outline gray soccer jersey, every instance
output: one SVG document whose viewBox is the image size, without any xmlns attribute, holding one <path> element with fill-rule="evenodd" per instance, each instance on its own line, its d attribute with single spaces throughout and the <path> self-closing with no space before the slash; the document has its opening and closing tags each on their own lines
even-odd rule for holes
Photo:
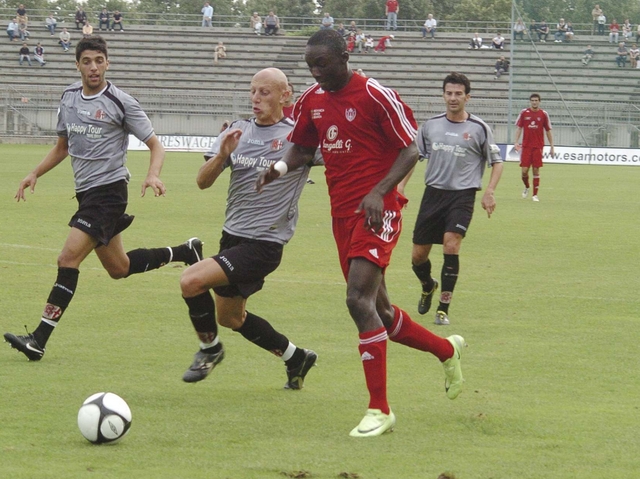
<svg viewBox="0 0 640 479">
<path fill-rule="evenodd" d="M 223 229 L 229 233 L 237 236 L 286 244 L 294 234 L 298 216 L 298 201 L 307 179 L 310 166 L 306 165 L 290 172 L 264 187 L 261 193 L 256 192 L 255 185 L 258 174 L 283 157 L 285 153 L 292 145 L 286 139 L 293 126 L 293 122 L 286 118 L 276 124 L 268 126 L 257 125 L 254 119 L 235 121 L 216 139 L 206 157 L 214 157 L 219 151 L 221 142 L 228 132 L 237 128 L 243 130 L 238 146 L 226 161 L 224 167 L 232 168 L 228 193 L 225 223 Z M 322 164 L 322 157 L 317 153 L 312 163 Z"/>
<path fill-rule="evenodd" d="M 154 133 L 150 120 L 135 99 L 108 82 L 106 89 L 96 95 L 89 97 L 83 95 L 81 82 L 77 82 L 67 88 L 62 96 L 58 113 L 57 132 L 58 136 L 67 138 L 75 182 L 75 189 L 79 192 L 98 186 L 112 183 L 124 179 L 128 181 L 130 176 L 126 163 L 129 133 L 146 143 Z"/>
<path fill-rule="evenodd" d="M 421 157 L 429 159 L 425 175 L 425 185 L 445 190 L 481 189 L 483 175 L 486 164 L 492 165 L 497 162 L 503 162 L 498 146 L 494 144 L 493 136 L 490 128 L 485 122 L 475 115 L 470 115 L 467 121 L 461 122 L 453 122 L 447 119 L 444 113 L 427 120 L 419 129 L 417 139 L 417 144 Z"/>
</svg>

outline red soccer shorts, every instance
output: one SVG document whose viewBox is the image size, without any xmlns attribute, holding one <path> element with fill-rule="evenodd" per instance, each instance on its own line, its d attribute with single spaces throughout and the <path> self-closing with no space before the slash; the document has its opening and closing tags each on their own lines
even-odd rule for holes
<svg viewBox="0 0 640 479">
<path fill-rule="evenodd" d="M 398 241 L 402 227 L 402 205 L 406 204 L 406 199 L 400 197 L 400 203 L 393 208 L 383 210 L 383 225 L 381 231 L 375 233 L 369 228 L 365 226 L 365 214 L 356 215 L 349 217 L 332 219 L 332 228 L 338 251 L 340 263 L 345 279 L 348 278 L 350 260 L 357 257 L 363 258 L 384 269 L 389 265 L 392 252 Z"/>
<path fill-rule="evenodd" d="M 528 167 L 539 168 L 543 166 L 542 156 L 543 150 L 542 148 L 537 148 L 523 147 L 521 151 L 520 160 L 520 167 Z"/>
</svg>

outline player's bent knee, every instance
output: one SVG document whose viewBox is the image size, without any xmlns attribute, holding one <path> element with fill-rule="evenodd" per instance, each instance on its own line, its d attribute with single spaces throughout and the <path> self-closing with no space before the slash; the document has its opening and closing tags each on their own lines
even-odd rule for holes
<svg viewBox="0 0 640 479">
<path fill-rule="evenodd" d="M 129 272 L 129 268 L 128 267 L 126 268 L 118 266 L 111 266 L 107 268 L 105 268 L 107 272 L 112 279 L 122 279 L 127 277 Z"/>
<path fill-rule="evenodd" d="M 224 327 L 236 330 L 243 326 L 243 319 L 242 315 L 224 314 L 226 315 L 219 315 L 217 318 L 218 324 Z"/>
<path fill-rule="evenodd" d="M 193 297 L 198 295 L 208 290 L 209 288 L 199 276 L 195 274 L 191 274 L 187 269 L 182 275 L 180 281 L 180 286 L 183 297 Z"/>
</svg>

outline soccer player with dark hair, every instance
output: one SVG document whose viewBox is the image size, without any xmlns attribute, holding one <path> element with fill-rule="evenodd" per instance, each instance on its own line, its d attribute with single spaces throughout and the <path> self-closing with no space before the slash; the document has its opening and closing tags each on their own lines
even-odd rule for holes
<svg viewBox="0 0 640 479">
<path fill-rule="evenodd" d="M 70 156 L 75 182 L 75 189 L 78 209 L 69 222 L 70 231 L 57 261 L 58 267 L 57 277 L 45 306 L 40 323 L 33 333 L 20 336 L 9 333 L 4 334 L 5 341 L 35 362 L 43 357 L 47 341 L 73 298 L 78 281 L 80 265 L 93 250 L 111 278 L 117 279 L 158 268 L 172 261 L 192 264 L 202 259 L 202 242 L 194 237 L 180 246 L 151 249 L 138 249 L 125 253 L 121 234 L 135 218 L 126 214 L 130 174 L 126 166 L 128 140 L 130 132 L 146 144 L 150 151 L 150 167 L 140 190 L 143 197 L 147 188 L 151 188 L 156 196 L 165 195 L 165 187 L 159 177 L 164 160 L 164 149 L 154 133 L 151 123 L 137 101 L 104 78 L 109 65 L 107 44 L 100 36 L 80 40 L 76 47 L 76 65 L 82 80 L 71 85 L 63 93 L 58 110 L 57 143 L 37 166 L 21 182 L 14 198 L 25 201 L 25 189 L 33 193 L 38 179 Z"/>
<path fill-rule="evenodd" d="M 255 184 L 259 174 L 278 161 L 292 146 L 287 137 L 293 126 L 293 121 L 284 115 L 283 108 L 288 102 L 290 94 L 284 72 L 274 68 L 267 68 L 254 75 L 251 84 L 251 100 L 255 118 L 235 121 L 220 134 L 205 157 L 207 161 L 198 172 L 197 183 L 201 189 L 210 188 L 225 168 L 231 170 L 226 216 L 218 255 L 203 260 L 185 270 L 180 282 L 183 297 L 188 307 L 191 320 L 200 341 L 200 349 L 196 352 L 193 363 L 183 376 L 184 382 L 202 381 L 224 357 L 224 348 L 219 339 L 216 322 L 239 333 L 248 340 L 281 358 L 285 363 L 287 375 L 286 389 L 301 389 L 306 375 L 317 359 L 315 352 L 297 347 L 285 336 L 274 329 L 268 321 L 246 310 L 247 298 L 262 289 L 265 277 L 276 269 L 280 263 L 284 246 L 293 236 L 298 217 L 298 201 L 308 176 L 310 166 L 322 163 L 321 155 L 316 155 L 303 167 L 266 188 L 263 194 L 256 193 Z M 215 294 L 215 303 L 210 291 L 212 287 Z"/>
<path fill-rule="evenodd" d="M 493 169 L 481 203 L 490 218 L 496 206 L 494 192 L 502 173 L 503 165 L 498 146 L 494 144 L 493 135 L 488 125 L 478 117 L 465 111 L 465 106 L 471 97 L 471 84 L 465 75 L 453 72 L 443 80 L 443 96 L 446 106 L 446 112 L 429 119 L 419 128 L 417 142 L 421 158 L 428 159 L 425 177 L 426 187 L 419 210 L 413 236 L 412 263 L 413 270 L 423 286 L 418 308 L 421 315 L 429 311 L 433 296 L 438 287 L 438 282 L 431 277 L 431 263 L 429 256 L 433 244 L 442 244 L 444 259 L 441 275 L 441 288 L 440 302 L 435 317 L 435 325 L 449 325 L 448 312 L 459 271 L 459 255 L 461 244 L 472 219 L 476 193 L 482 186 L 482 177 L 487 164 Z"/>
<path fill-rule="evenodd" d="M 398 182 L 404 178 L 417 161 L 418 153 L 415 143 L 416 125 L 412 112 L 394 91 L 381 85 L 375 79 L 362 77 L 349 69 L 345 40 L 334 30 L 321 30 L 310 37 L 306 47 L 305 60 L 316 83 L 303 93 L 294 106 L 295 125 L 288 139 L 295 144 L 284 157 L 261 175 L 257 184 L 258 188 L 287 177 L 310 160 L 319 144 L 326 166 L 326 174 L 331 204 L 332 224 L 341 267 L 347 283 L 347 306 L 359 332 L 359 349 L 370 399 L 366 415 L 349 434 L 355 437 L 372 437 L 393 430 L 396 420 L 387 400 L 387 343 L 389 339 L 416 349 L 434 354 L 443 364 L 445 372 L 445 390 L 449 399 L 455 399 L 461 391 L 463 381 L 460 364 L 460 353 L 464 343 L 462 336 L 438 337 L 413 321 L 407 313 L 391 303 L 386 287 L 384 275 L 401 230 L 402 210 L 407 201 L 396 189 Z"/>
<path fill-rule="evenodd" d="M 523 199 L 527 197 L 530 186 L 529 177 L 529 169 L 532 168 L 533 178 L 533 192 L 532 201 L 539 202 L 538 193 L 540 181 L 539 171 L 543 164 L 544 134 L 545 130 L 550 147 L 550 155 L 555 156 L 554 146 L 551 122 L 548 113 L 540 107 L 541 98 L 539 94 L 533 92 L 530 96 L 530 107 L 522 110 L 516 120 L 515 149 L 520 152 L 520 162 L 522 178 L 525 187 L 522 194 Z M 519 142 L 521 135 L 523 139 L 521 145 Z"/>
</svg>

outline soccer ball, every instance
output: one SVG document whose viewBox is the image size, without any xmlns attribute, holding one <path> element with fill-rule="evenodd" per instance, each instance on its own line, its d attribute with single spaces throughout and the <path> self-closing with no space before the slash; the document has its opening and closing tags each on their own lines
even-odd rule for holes
<svg viewBox="0 0 640 479">
<path fill-rule="evenodd" d="M 107 392 L 101 392 L 92 395 L 85 400 L 79 410 L 78 415 L 78 426 L 83 436 L 89 441 L 95 444 L 112 443 L 117 441 L 125 435 L 130 429 L 132 418 L 131 410 L 127 404 L 122 398 L 115 394 Z"/>
</svg>

